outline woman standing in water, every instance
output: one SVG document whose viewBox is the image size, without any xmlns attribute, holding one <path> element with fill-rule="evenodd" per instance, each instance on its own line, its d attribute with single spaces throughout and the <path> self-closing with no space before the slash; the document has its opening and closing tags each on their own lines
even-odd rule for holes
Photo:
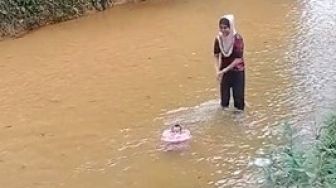
<svg viewBox="0 0 336 188">
<path fill-rule="evenodd" d="M 217 77 L 220 82 L 220 96 L 221 94 L 220 102 L 221 106 L 225 109 L 229 107 L 230 95 L 230 89 L 232 88 L 233 97 L 234 103 L 234 107 L 238 110 L 243 111 L 245 106 L 244 97 L 245 80 L 244 63 L 243 55 L 244 47 L 243 39 L 236 31 L 234 25 L 234 15 L 225 15 L 219 19 L 219 33 L 216 37 L 214 45 L 215 66 Z"/>
</svg>

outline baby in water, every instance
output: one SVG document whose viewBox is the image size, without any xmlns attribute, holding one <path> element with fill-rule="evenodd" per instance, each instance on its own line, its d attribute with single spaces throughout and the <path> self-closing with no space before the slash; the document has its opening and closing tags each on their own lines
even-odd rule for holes
<svg viewBox="0 0 336 188">
<path fill-rule="evenodd" d="M 161 139 L 165 144 L 165 146 L 166 150 L 170 151 L 171 150 L 179 150 L 183 149 L 187 147 L 187 142 L 191 139 L 191 135 L 189 130 L 185 129 L 179 124 L 176 124 L 169 129 L 164 130 L 164 131 L 162 134 Z"/>
</svg>

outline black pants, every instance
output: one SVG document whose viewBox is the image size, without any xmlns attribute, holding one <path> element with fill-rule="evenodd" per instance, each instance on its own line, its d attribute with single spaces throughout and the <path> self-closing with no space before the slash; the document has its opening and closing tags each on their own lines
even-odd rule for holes
<svg viewBox="0 0 336 188">
<path fill-rule="evenodd" d="M 222 107 L 227 107 L 229 106 L 230 96 L 230 90 L 232 87 L 234 103 L 234 107 L 240 110 L 244 110 L 245 104 L 244 99 L 245 79 L 245 72 L 243 71 L 229 71 L 223 75 L 222 79 L 220 83 L 221 104 Z"/>
</svg>

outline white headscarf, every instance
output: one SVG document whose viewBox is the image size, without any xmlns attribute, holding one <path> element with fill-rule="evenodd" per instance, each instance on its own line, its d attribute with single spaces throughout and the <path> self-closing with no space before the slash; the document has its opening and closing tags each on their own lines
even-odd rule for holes
<svg viewBox="0 0 336 188">
<path fill-rule="evenodd" d="M 224 57 L 228 57 L 232 54 L 235 38 L 236 32 L 237 34 L 234 24 L 234 16 L 232 15 L 225 15 L 220 18 L 220 19 L 225 18 L 229 20 L 230 24 L 230 32 L 228 36 L 224 36 L 220 31 L 219 33 L 217 37 L 217 38 L 219 42 L 219 46 L 221 51 L 224 56 Z"/>
</svg>

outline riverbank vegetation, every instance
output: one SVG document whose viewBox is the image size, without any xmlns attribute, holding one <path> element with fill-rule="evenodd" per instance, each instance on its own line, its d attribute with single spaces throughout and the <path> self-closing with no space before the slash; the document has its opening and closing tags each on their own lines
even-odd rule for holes
<svg viewBox="0 0 336 188">
<path fill-rule="evenodd" d="M 0 38 L 8 36 L 16 36 L 25 32 L 39 27 L 43 25 L 60 22 L 76 18 L 81 16 L 85 14 L 89 11 L 94 11 L 96 10 L 101 11 L 106 9 L 112 6 L 116 3 L 128 2 L 126 0 L 122 1 L 123 0 L 0 0 Z"/>
<path fill-rule="evenodd" d="M 331 115 L 317 130 L 313 142 L 307 146 L 302 146 L 302 142 L 296 143 L 295 132 L 293 128 L 288 125 L 286 131 L 287 140 L 287 144 L 282 147 L 271 155 L 272 165 L 264 168 L 266 179 L 266 187 L 295 187 L 299 188 L 303 187 L 322 188 L 335 187 L 336 183 L 336 115 Z"/>
</svg>

